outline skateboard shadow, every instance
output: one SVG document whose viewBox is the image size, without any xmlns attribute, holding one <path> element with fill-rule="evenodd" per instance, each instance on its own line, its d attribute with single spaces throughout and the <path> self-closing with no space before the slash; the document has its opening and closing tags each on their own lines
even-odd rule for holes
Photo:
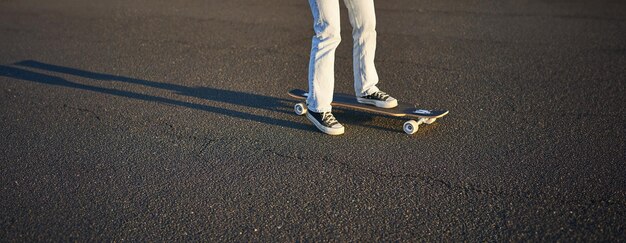
<svg viewBox="0 0 626 243">
<path fill-rule="evenodd" d="M 114 75 L 94 72 L 44 63 L 31 60 L 26 60 L 15 63 L 11 66 L 0 65 L 0 76 L 27 81 L 76 89 L 97 92 L 117 96 L 146 101 L 155 102 L 194 109 L 278 126 L 309 131 L 313 131 L 310 126 L 289 121 L 225 108 L 183 101 L 118 89 L 108 88 L 74 82 L 60 77 L 28 70 L 19 67 L 25 67 L 50 72 L 71 75 L 96 80 L 121 82 L 146 86 L 171 91 L 177 94 L 231 104 L 282 113 L 291 113 L 285 104 L 288 100 L 269 96 L 205 87 L 191 87 Z"/>
<path fill-rule="evenodd" d="M 369 112 L 363 111 L 340 107 L 333 107 L 333 112 L 337 118 L 341 120 L 344 124 L 356 125 L 368 128 L 391 132 L 397 132 L 401 131 L 402 124 L 407 120 L 405 118 L 399 117 L 390 116 L 375 114 Z M 386 120 L 388 121 L 382 123 L 376 122 L 376 119 Z"/>
</svg>

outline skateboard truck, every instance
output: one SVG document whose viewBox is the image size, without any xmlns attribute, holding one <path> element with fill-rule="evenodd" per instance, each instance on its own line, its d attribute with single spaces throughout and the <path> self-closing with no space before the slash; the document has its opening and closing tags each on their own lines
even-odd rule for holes
<svg viewBox="0 0 626 243">
<path fill-rule="evenodd" d="M 406 122 L 403 124 L 403 128 L 404 132 L 410 135 L 415 133 L 418 131 L 419 125 L 424 124 L 431 124 L 437 120 L 437 118 L 421 118 L 416 121 L 414 120 L 410 120 Z"/>
</svg>

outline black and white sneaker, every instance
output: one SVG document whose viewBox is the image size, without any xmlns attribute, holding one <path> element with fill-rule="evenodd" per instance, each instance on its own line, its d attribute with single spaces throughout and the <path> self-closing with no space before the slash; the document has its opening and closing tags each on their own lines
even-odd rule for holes
<svg viewBox="0 0 626 243">
<path fill-rule="evenodd" d="M 331 112 L 323 112 L 319 113 L 313 112 L 309 110 L 306 115 L 309 120 L 321 131 L 327 134 L 332 135 L 340 135 L 344 133 L 344 127 L 336 119 Z"/>
<path fill-rule="evenodd" d="M 378 107 L 385 108 L 392 108 L 397 107 L 398 103 L 396 99 L 381 91 L 377 91 L 369 95 L 360 97 L 357 97 L 357 101 L 360 103 L 366 104 L 370 104 Z"/>
</svg>

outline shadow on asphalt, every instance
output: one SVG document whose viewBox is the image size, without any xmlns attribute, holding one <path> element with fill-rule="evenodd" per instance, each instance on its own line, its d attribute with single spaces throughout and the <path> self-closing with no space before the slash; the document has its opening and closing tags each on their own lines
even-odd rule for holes
<svg viewBox="0 0 626 243">
<path fill-rule="evenodd" d="M 287 100 L 268 96 L 204 87 L 190 87 L 113 75 L 92 72 L 78 69 L 43 63 L 31 60 L 26 60 L 14 64 L 15 66 L 26 67 L 45 71 L 71 75 L 97 80 L 107 81 L 115 81 L 141 85 L 176 92 L 177 94 L 248 107 L 285 113 L 292 113 L 283 109 Z M 308 125 L 239 111 L 201 104 L 198 104 L 123 90 L 100 87 L 73 82 L 63 78 L 9 66 L 0 65 L 0 76 L 39 83 L 59 86 L 102 93 L 117 96 L 190 108 L 268 124 L 309 131 L 313 131 L 312 127 Z"/>
</svg>

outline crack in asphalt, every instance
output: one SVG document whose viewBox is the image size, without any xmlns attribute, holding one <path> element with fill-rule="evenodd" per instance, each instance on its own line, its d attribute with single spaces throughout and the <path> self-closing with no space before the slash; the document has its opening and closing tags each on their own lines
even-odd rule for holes
<svg viewBox="0 0 626 243">
<path fill-rule="evenodd" d="M 295 153 L 284 153 L 271 148 L 263 147 L 262 143 L 257 141 L 248 143 L 248 147 L 242 148 L 258 154 L 277 157 L 289 160 L 293 160 L 301 162 L 310 161 L 322 161 L 329 164 L 344 168 L 348 173 L 367 174 L 377 177 L 391 180 L 404 179 L 408 179 L 414 182 L 419 182 L 432 187 L 441 187 L 445 189 L 450 193 L 459 192 L 469 195 L 474 195 L 485 196 L 490 200 L 494 200 L 498 201 L 507 198 L 517 197 L 522 199 L 526 203 L 534 204 L 540 202 L 539 198 L 531 195 L 536 193 L 522 189 L 512 191 L 508 193 L 498 189 L 486 189 L 470 183 L 456 183 L 424 174 L 406 173 L 401 174 L 385 173 L 369 168 L 360 168 L 349 163 L 336 160 L 327 155 L 320 158 L 314 158 Z M 625 206 L 625 203 L 611 198 L 619 197 L 619 195 L 613 195 L 599 199 L 571 201 L 566 203 L 568 205 L 582 208 L 582 210 L 588 210 L 599 206 L 603 206 L 615 209 Z M 217 146 L 221 143 L 227 145 L 240 141 L 227 137 L 209 138 L 205 140 L 197 150 L 193 152 L 195 156 L 204 161 L 210 163 L 216 162 L 205 156 L 212 154 L 209 150 L 215 149 L 220 150 Z M 513 212 L 506 208 L 512 205 L 508 204 L 500 204 L 496 203 L 497 210 L 495 212 L 500 222 L 496 224 L 505 229 L 510 227 L 507 222 L 512 216 Z"/>
<path fill-rule="evenodd" d="M 98 120 L 100 121 L 101 119 L 99 115 L 93 111 L 85 108 L 82 108 L 70 106 L 66 104 L 63 104 L 63 108 L 67 108 L 69 109 L 76 110 L 91 114 Z"/>
<path fill-rule="evenodd" d="M 378 177 L 393 179 L 406 178 L 419 180 L 429 185 L 434 185 L 438 184 L 444 187 L 449 190 L 461 190 L 467 193 L 473 193 L 485 195 L 498 196 L 502 196 L 502 193 L 497 193 L 492 191 L 479 188 L 470 184 L 466 185 L 456 185 L 450 182 L 440 179 L 425 175 L 404 174 L 400 174 L 402 175 L 382 173 L 377 171 L 373 169 L 363 169 L 352 166 L 347 163 L 334 161 L 327 156 L 323 156 L 322 160 L 329 163 L 343 167 L 350 171 L 359 171 L 374 175 Z M 274 155 L 281 157 L 290 159 L 294 159 L 302 161 L 307 160 L 314 160 L 311 158 L 307 158 L 300 155 L 295 156 L 282 154 L 271 149 L 264 149 L 263 152 L 268 152 Z"/>
<path fill-rule="evenodd" d="M 407 173 L 403 174 L 397 174 L 383 173 L 370 168 L 365 169 L 356 167 L 344 162 L 336 161 L 332 160 L 329 156 L 323 156 L 320 160 L 338 166 L 343 167 L 349 171 L 358 171 L 373 175 L 377 177 L 385 178 L 394 180 L 406 178 L 423 182 L 425 184 L 433 186 L 437 185 L 441 186 L 450 191 L 462 191 L 468 194 L 475 194 L 493 196 L 497 197 L 506 196 L 502 193 L 487 189 L 483 189 L 477 186 L 470 184 L 460 185 L 462 184 L 456 184 L 427 175 L 419 175 Z M 259 153 L 265 153 L 282 158 L 300 161 L 314 161 L 319 159 L 306 157 L 298 154 L 294 155 L 286 154 L 277 151 L 271 148 L 257 147 L 253 149 Z M 219 142 L 229 140 L 224 138 L 211 138 L 202 143 L 197 150 L 193 152 L 194 156 L 206 162 L 212 162 L 203 156 L 207 153 L 210 147 L 211 147 Z"/>
</svg>

